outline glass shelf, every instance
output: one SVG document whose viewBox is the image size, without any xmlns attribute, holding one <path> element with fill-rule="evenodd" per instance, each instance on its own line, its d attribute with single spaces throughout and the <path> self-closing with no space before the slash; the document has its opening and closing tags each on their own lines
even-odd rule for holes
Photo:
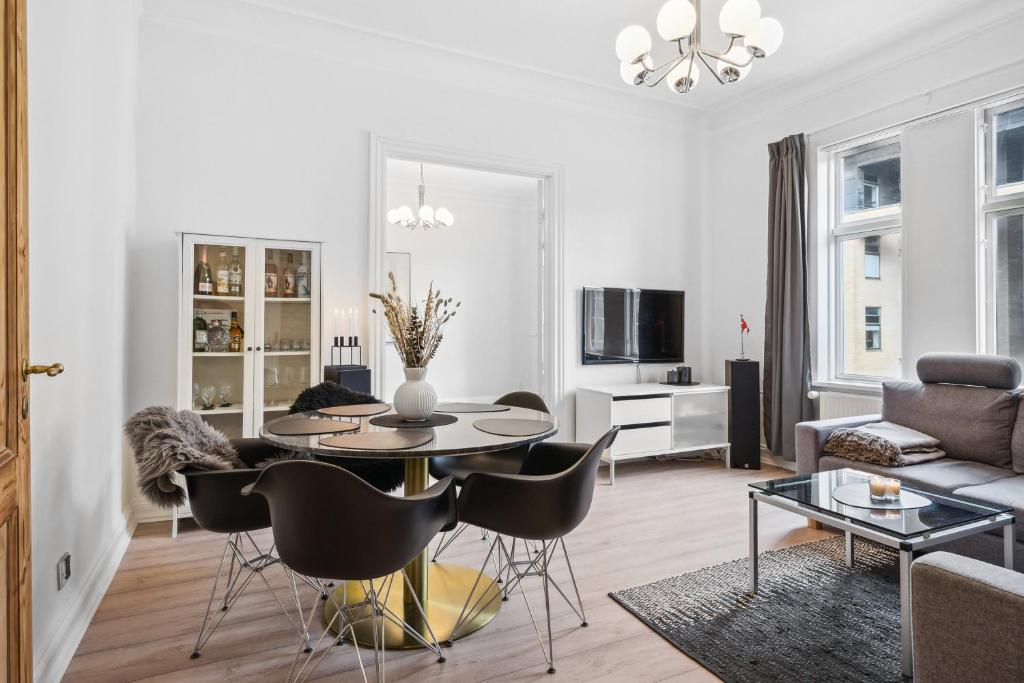
<svg viewBox="0 0 1024 683">
<path fill-rule="evenodd" d="M 267 297 L 263 299 L 267 303 L 311 303 L 311 299 L 307 297 L 300 298 L 298 297 Z"/>
<path fill-rule="evenodd" d="M 219 358 L 240 358 L 244 356 L 244 352 L 198 352 L 192 351 L 192 356 L 198 358 L 202 357 Z"/>
</svg>

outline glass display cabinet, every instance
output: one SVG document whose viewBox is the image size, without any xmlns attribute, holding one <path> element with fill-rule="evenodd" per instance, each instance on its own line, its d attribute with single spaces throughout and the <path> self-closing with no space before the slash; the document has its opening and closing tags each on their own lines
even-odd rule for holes
<svg viewBox="0 0 1024 683">
<path fill-rule="evenodd" d="M 299 393 L 320 380 L 321 367 L 320 348 L 320 243 L 283 241 L 191 234 L 181 234 L 178 408 L 190 409 L 230 437 L 255 437 L 262 423 L 286 413 Z"/>
</svg>

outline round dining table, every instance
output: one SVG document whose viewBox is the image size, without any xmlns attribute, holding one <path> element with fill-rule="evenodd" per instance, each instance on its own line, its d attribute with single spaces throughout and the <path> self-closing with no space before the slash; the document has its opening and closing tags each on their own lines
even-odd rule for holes
<svg viewBox="0 0 1024 683">
<path fill-rule="evenodd" d="M 557 419 L 551 414 L 515 407 L 499 412 L 459 412 L 443 413 L 458 418 L 453 423 L 432 427 L 404 426 L 397 428 L 372 425 L 370 416 L 340 417 L 314 411 L 281 417 L 263 424 L 260 439 L 282 449 L 341 458 L 399 459 L 404 462 L 404 495 L 417 495 L 429 486 L 428 458 L 439 456 L 454 456 L 511 449 L 548 439 L 559 431 Z M 426 548 L 405 568 L 415 595 L 407 595 L 406 584 L 400 575 L 374 580 L 377 588 L 391 583 L 386 607 L 429 642 L 431 629 L 438 642 L 449 640 L 468 598 L 472 598 L 470 614 L 473 618 L 459 628 L 459 638 L 480 629 L 494 618 L 501 606 L 500 587 L 492 577 L 480 574 L 480 569 L 456 564 L 431 562 Z M 328 446 L 321 442 L 334 436 L 396 431 L 429 435 L 430 441 L 413 447 L 385 450 L 365 450 Z M 550 423 L 550 427 L 537 434 L 522 436 L 505 436 L 480 430 L 473 423 L 485 419 L 535 420 Z M 303 418 L 341 421 L 346 431 L 335 434 L 278 434 L 273 431 L 293 431 L 279 428 L 283 422 Z M 366 597 L 359 581 L 342 583 L 335 591 L 335 599 L 325 602 L 325 618 L 329 624 L 339 604 L 359 605 Z M 423 646 L 393 619 L 385 621 L 385 646 L 390 649 L 409 649 Z M 354 628 L 359 643 L 373 646 L 373 620 L 364 620 Z M 429 625 L 424 624 L 416 602 L 423 606 Z M 353 518 L 352 524 L 372 523 L 371 519 Z M 452 404 L 454 409 L 468 409 L 473 406 Z M 393 408 L 379 416 L 394 416 Z M 351 424 L 358 424 L 358 431 L 352 430 Z"/>
</svg>

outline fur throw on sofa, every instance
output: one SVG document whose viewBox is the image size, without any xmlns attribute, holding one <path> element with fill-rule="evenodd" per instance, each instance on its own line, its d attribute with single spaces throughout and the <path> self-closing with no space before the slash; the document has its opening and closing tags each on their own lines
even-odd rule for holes
<svg viewBox="0 0 1024 683">
<path fill-rule="evenodd" d="M 138 472 L 138 483 L 142 493 L 153 504 L 166 508 L 182 504 L 185 498 L 184 493 L 172 480 L 172 473 L 189 467 L 206 470 L 219 470 L 243 467 L 237 453 L 226 436 L 209 425 L 196 413 L 186 410 L 176 411 L 170 407 L 154 406 L 139 411 L 130 417 L 123 428 L 133 450 Z"/>
<path fill-rule="evenodd" d="M 832 432 L 823 449 L 825 453 L 851 460 L 891 467 L 899 467 L 923 463 L 945 457 L 945 453 L 938 447 L 941 445 L 938 439 L 901 425 L 883 421 L 864 425 L 856 428 L 840 428 Z"/>
<path fill-rule="evenodd" d="M 341 457 L 329 458 L 324 455 L 321 459 L 348 470 L 381 491 L 390 492 L 404 483 L 404 463 L 397 459 L 378 459 Z M 294 414 L 333 406 L 369 404 L 382 402 L 371 395 L 349 389 L 331 381 L 326 381 L 318 385 L 307 388 L 298 395 L 290 411 Z"/>
</svg>

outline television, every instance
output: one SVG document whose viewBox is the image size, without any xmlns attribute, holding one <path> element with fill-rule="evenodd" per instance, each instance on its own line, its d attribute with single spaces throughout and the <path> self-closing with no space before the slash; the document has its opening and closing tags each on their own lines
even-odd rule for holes
<svg viewBox="0 0 1024 683">
<path fill-rule="evenodd" d="M 583 365 L 626 363 L 671 363 L 684 361 L 684 325 L 685 295 L 684 291 L 583 287 L 583 304 L 582 359 Z"/>
</svg>

